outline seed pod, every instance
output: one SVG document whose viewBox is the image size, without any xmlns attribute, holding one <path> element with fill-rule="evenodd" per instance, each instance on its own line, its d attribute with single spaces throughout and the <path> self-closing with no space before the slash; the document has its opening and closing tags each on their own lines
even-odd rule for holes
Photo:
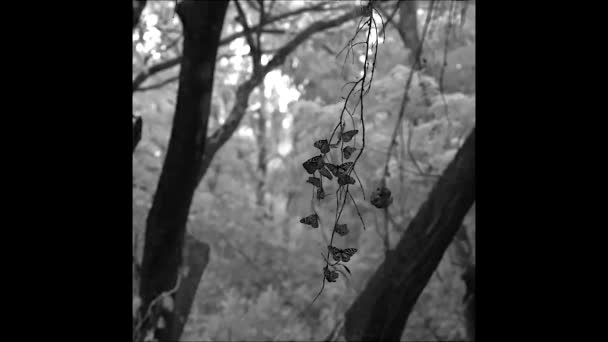
<svg viewBox="0 0 608 342">
<path fill-rule="evenodd" d="M 393 199 L 391 195 L 391 193 L 389 189 L 383 186 L 383 187 L 378 188 L 372 193 L 370 202 L 376 207 L 379 208 L 386 208 L 392 203 Z"/>
</svg>

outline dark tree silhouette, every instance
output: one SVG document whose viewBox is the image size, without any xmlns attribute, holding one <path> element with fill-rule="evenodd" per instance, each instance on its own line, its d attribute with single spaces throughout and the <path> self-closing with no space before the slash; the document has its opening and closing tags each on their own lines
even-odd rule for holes
<svg viewBox="0 0 608 342">
<path fill-rule="evenodd" d="M 347 341 L 400 341 L 409 316 L 417 300 L 462 224 L 463 219 L 475 201 L 475 131 L 474 129 L 436 184 L 401 238 L 395 249 L 389 253 L 384 261 L 371 278 L 362 292 L 345 314 L 344 332 Z"/>
<path fill-rule="evenodd" d="M 263 25 L 296 14 L 314 10 L 327 10 L 327 2 L 274 17 L 263 18 L 260 25 L 245 27 L 243 31 L 220 40 L 220 36 L 228 2 L 184 0 L 177 5 L 176 11 L 182 23 L 184 38 L 182 56 L 152 67 L 134 79 L 133 90 L 140 89 L 141 84 L 153 73 L 181 64 L 177 101 L 168 148 L 158 184 L 146 223 L 145 242 L 141 272 L 140 294 L 142 301 L 141 311 L 144 317 L 151 303 L 162 294 L 176 287 L 182 262 L 186 262 L 191 271 L 180 281 L 178 290 L 171 294 L 175 304 L 172 313 L 159 307 L 147 321 L 142 330 L 147 330 L 161 316 L 167 326 L 157 330 L 156 338 L 161 341 L 177 340 L 181 334 L 202 274 L 208 262 L 208 245 L 185 236 L 186 224 L 194 192 L 206 172 L 216 152 L 225 144 L 235 131 L 245 114 L 251 92 L 261 84 L 266 74 L 282 65 L 288 55 L 314 34 L 343 24 L 359 16 L 360 10 L 355 6 L 331 19 L 315 22 L 302 30 L 276 51 L 266 65 L 262 65 L 258 49 L 252 38 L 254 32 L 261 35 Z M 241 36 L 246 36 L 256 65 L 253 75 L 236 89 L 237 100 L 224 124 L 211 134 L 207 135 L 207 125 L 211 107 L 211 96 L 216 57 L 218 47 Z M 134 2 L 134 28 L 143 9 L 145 2 Z M 138 143 L 141 130 L 138 123 L 134 125 L 133 149 Z M 184 239 L 189 240 L 188 247 L 184 247 Z"/>
<path fill-rule="evenodd" d="M 183 248 L 187 219 L 194 192 L 198 183 L 198 172 L 206 141 L 207 126 L 211 105 L 212 88 L 217 51 L 228 1 L 190 1 L 186 0 L 177 5 L 176 11 L 182 23 L 184 39 L 176 107 L 168 149 L 152 205 L 146 223 L 145 243 L 142 263 L 140 293 L 142 300 L 142 312 L 146 312 L 151 301 L 164 292 L 175 287 L 182 260 Z M 157 338 L 161 341 L 168 341 L 174 339 L 177 331 L 181 330 L 172 312 L 161 310 L 149 320 L 154 325 L 158 313 L 167 323 L 166 328 L 157 330 Z"/>
<path fill-rule="evenodd" d="M 135 29 L 138 23 L 142 12 L 146 5 L 146 0 L 132 0 L 133 12 L 133 29 Z"/>
<path fill-rule="evenodd" d="M 133 153 L 135 149 L 141 138 L 142 126 L 143 123 L 141 117 L 137 117 L 133 114 Z M 146 0 L 133 0 L 132 7 L 133 5 L 133 31 L 137 27 L 142 12 L 146 4 Z"/>
<path fill-rule="evenodd" d="M 420 45 L 420 39 L 418 34 L 417 11 L 417 1 L 399 1 L 399 12 L 400 18 L 397 29 L 406 47 L 410 50 L 409 58 L 410 65 L 421 65 L 419 61 L 415 60 L 416 56 L 415 51 Z"/>
</svg>

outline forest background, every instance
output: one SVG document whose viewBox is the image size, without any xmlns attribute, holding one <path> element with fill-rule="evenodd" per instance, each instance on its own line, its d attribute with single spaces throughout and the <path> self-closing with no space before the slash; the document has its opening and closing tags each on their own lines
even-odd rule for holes
<svg viewBox="0 0 608 342">
<path fill-rule="evenodd" d="M 308 306 L 321 287 L 326 246 L 323 230 L 335 213 L 335 192 L 329 189 L 327 199 L 311 201 L 311 185 L 302 163 L 319 152 L 313 142 L 328 138 L 339 117 L 348 88 L 344 86 L 358 78 L 365 67 L 365 51 L 343 49 L 353 37 L 361 18 L 359 1 L 232 1 L 227 4 L 217 47 L 209 111 L 206 124 L 206 147 L 195 168 L 196 184 L 190 184 L 190 198 L 185 225 L 186 253 L 202 242 L 198 278 L 181 332 L 181 341 L 244 340 L 323 340 L 344 325 L 345 313 L 362 294 L 377 270 L 395 249 L 444 172 L 475 127 L 475 3 L 471 1 L 383 1 L 376 4 L 373 16 L 379 26 L 371 41 L 378 41 L 373 82 L 365 98 L 365 149 L 357 163 L 357 183 L 351 190 L 358 207 L 346 206 L 341 221 L 351 229 L 338 243 L 338 248 L 353 247 L 359 249 L 348 263 L 349 275 L 327 284 L 315 305 Z M 133 253 L 137 270 L 134 274 L 134 306 L 141 307 L 140 276 L 146 277 L 144 257 L 146 230 L 151 227 L 151 210 L 168 190 L 160 187 L 162 173 L 168 171 L 169 142 L 179 125 L 175 119 L 181 70 L 188 53 L 181 21 L 174 1 L 146 1 L 134 20 L 133 41 L 133 113 L 144 124 L 133 153 Z M 463 277 L 475 260 L 475 205 L 467 211 L 460 229 L 446 250 L 437 251 L 442 256 L 409 315 L 401 340 L 460 340 L 468 338 L 465 298 L 468 290 Z M 386 210 L 377 209 L 368 198 L 384 179 L 394 201 Z M 310 212 L 312 204 L 321 218 L 321 230 L 299 223 Z M 186 263 L 181 268 L 197 268 Z"/>
</svg>

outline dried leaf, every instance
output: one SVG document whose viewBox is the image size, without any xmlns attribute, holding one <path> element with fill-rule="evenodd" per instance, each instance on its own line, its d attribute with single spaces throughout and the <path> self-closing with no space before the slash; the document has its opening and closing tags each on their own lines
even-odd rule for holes
<svg viewBox="0 0 608 342">
<path fill-rule="evenodd" d="M 328 141 L 325 139 L 321 140 L 320 140 L 314 143 L 314 147 L 318 148 L 320 151 L 320 152 L 324 154 L 329 152 L 330 151 L 330 147 Z"/>
<path fill-rule="evenodd" d="M 317 214 L 313 214 L 301 219 L 300 222 L 301 223 L 312 226 L 314 228 L 318 228 L 318 226 L 319 218 Z"/>
<path fill-rule="evenodd" d="M 382 188 L 378 188 L 372 193 L 370 201 L 375 207 L 380 208 L 386 208 L 392 203 L 393 199 L 391 195 L 391 191 L 388 188 L 384 187 L 380 187 Z"/>
<path fill-rule="evenodd" d="M 317 188 L 317 199 L 320 200 L 321 200 L 325 198 L 325 193 L 323 189 L 323 188 L 318 187 L 320 188 Z"/>
<path fill-rule="evenodd" d="M 343 148 L 343 154 L 345 159 L 349 159 L 354 151 L 356 151 L 356 148 L 349 146 L 347 146 Z"/>
<path fill-rule="evenodd" d="M 335 232 L 339 234 L 341 236 L 345 236 L 349 231 L 347 225 L 348 224 L 336 224 L 335 229 L 334 227 Z"/>
<path fill-rule="evenodd" d="M 330 180 L 334 179 L 333 178 L 332 174 L 327 170 L 328 169 L 324 167 L 318 170 L 322 176 L 324 176 Z M 326 163 L 325 167 L 327 165 Z"/>
<path fill-rule="evenodd" d="M 353 164 L 353 162 L 348 162 L 341 164 L 338 168 L 338 172 L 342 174 L 343 173 L 347 173 Z"/>
<path fill-rule="evenodd" d="M 342 133 L 341 137 L 342 141 L 347 142 L 349 142 L 358 132 L 358 130 L 352 130 L 350 131 L 349 131 Z"/>
<path fill-rule="evenodd" d="M 354 178 L 346 174 L 340 174 L 338 177 L 338 184 L 342 186 L 345 185 L 350 185 L 355 184 L 355 182 Z"/>
<path fill-rule="evenodd" d="M 330 171 L 333 175 L 337 177 L 339 176 L 338 167 L 338 166 L 328 163 L 325 164 L 325 165 Z"/>
<path fill-rule="evenodd" d="M 324 269 L 324 273 L 325 279 L 329 282 L 336 282 L 337 279 L 339 275 L 335 270 L 331 270 L 331 272 L 326 266 Z"/>
<path fill-rule="evenodd" d="M 302 164 L 304 165 L 303 166 L 309 174 L 313 174 L 315 170 L 322 168 L 324 164 L 322 155 L 321 155 L 311 158 Z"/>
<path fill-rule="evenodd" d="M 322 187 L 321 183 L 321 179 L 316 177 L 309 177 L 307 181 L 306 182 L 311 184 L 316 187 L 320 188 Z"/>
</svg>

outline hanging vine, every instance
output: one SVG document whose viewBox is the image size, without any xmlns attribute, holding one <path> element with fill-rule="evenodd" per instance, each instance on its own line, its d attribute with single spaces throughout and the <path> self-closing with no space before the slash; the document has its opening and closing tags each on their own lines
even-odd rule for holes
<svg viewBox="0 0 608 342">
<path fill-rule="evenodd" d="M 320 201 L 327 196 L 323 183 L 323 177 L 332 182 L 335 176 L 338 186 L 336 193 L 336 206 L 334 222 L 331 227 L 331 235 L 329 239 L 322 234 L 327 243 L 327 252 L 323 256 L 325 263 L 322 269 L 322 283 L 321 288 L 308 307 L 313 304 L 323 291 L 326 282 L 336 282 L 340 274 L 347 278 L 346 272 L 351 273 L 346 264 L 357 251 L 356 247 L 340 249 L 334 246 L 334 240 L 337 234 L 342 237 L 346 236 L 350 230 L 346 223 L 340 223 L 341 216 L 348 200 L 352 203 L 360 219 L 364 230 L 366 230 L 364 221 L 349 187 L 358 183 L 365 200 L 365 191 L 355 170 L 356 166 L 365 148 L 365 143 L 364 96 L 370 91 L 375 70 L 378 47 L 378 25 L 374 13 L 382 20 L 380 13 L 374 8 L 373 1 L 369 1 L 367 5 L 361 8 L 361 18 L 357 26 L 355 33 L 338 55 L 346 51 L 344 61 L 347 62 L 350 55 L 353 61 L 357 46 L 363 46 L 364 54 L 363 69 L 359 78 L 355 81 L 346 83 L 343 88 L 350 86 L 347 96 L 342 98 L 344 102 L 338 121 L 328 139 L 317 140 L 313 145 L 321 153 L 303 162 L 303 166 L 307 173 L 311 175 L 306 182 L 313 186 L 313 195 L 311 199 L 311 214 L 301 219 L 300 222 L 313 228 L 320 228 L 320 218 L 314 207 L 314 200 Z M 350 128 L 345 119 L 345 114 L 350 117 Z M 339 152 L 339 157 L 332 156 L 332 150 Z M 356 144 L 360 132 L 361 145 Z M 353 161 L 348 160 L 354 156 Z"/>
</svg>

